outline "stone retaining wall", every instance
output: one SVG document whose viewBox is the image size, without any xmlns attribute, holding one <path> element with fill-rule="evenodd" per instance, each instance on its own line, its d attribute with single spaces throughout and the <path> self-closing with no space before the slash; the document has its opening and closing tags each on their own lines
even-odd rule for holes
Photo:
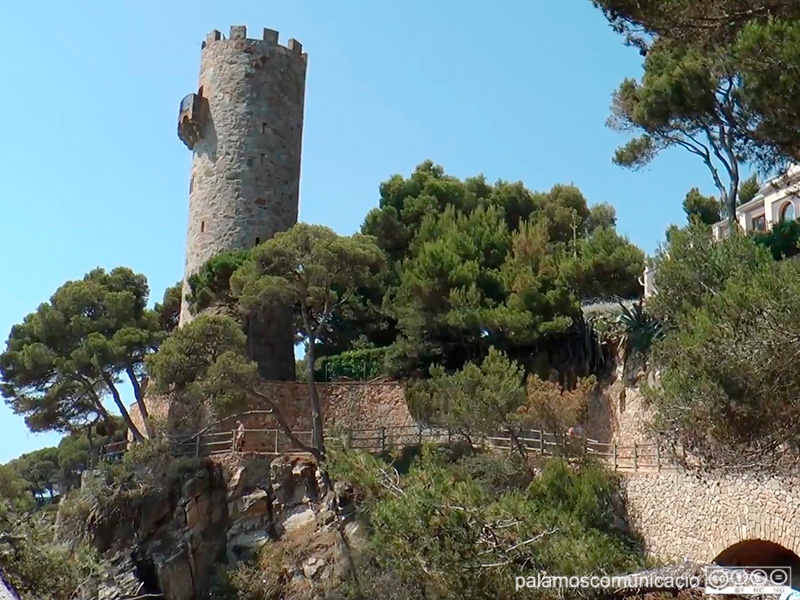
<svg viewBox="0 0 800 600">
<path fill-rule="evenodd" d="M 415 423 L 408 409 L 402 384 L 396 381 L 377 382 L 351 382 L 317 383 L 326 428 L 367 429 L 385 427 L 389 428 L 409 426 Z M 299 382 L 265 382 L 260 391 L 279 407 L 292 430 L 304 431 L 311 429 L 308 388 L 307 384 Z M 211 419 L 204 410 L 190 407 L 171 397 L 146 394 L 146 403 L 151 416 L 171 431 L 194 433 L 203 428 Z M 246 428 L 253 429 L 269 429 L 278 427 L 273 416 L 266 414 L 254 414 L 241 418 Z M 132 420 L 141 428 L 141 417 L 135 405 L 130 408 Z M 268 410 L 268 404 L 262 401 L 253 403 L 245 410 Z M 220 425 L 218 431 L 232 430 L 234 424 L 227 422 Z"/>
</svg>

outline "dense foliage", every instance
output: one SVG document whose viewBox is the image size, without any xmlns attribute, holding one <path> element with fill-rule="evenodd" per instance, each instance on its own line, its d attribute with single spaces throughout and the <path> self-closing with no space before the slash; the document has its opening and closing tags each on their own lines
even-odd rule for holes
<svg viewBox="0 0 800 600">
<path fill-rule="evenodd" d="M 690 223 L 699 222 L 708 225 L 712 225 L 721 221 L 723 216 L 728 214 L 731 206 L 726 206 L 715 197 L 703 195 L 696 186 L 686 194 L 683 204 L 683 208 Z M 757 175 L 753 174 L 739 185 L 736 202 L 740 206 L 748 202 L 754 198 L 762 188 Z"/>
<path fill-rule="evenodd" d="M 800 248 L 798 244 L 800 241 L 800 222 L 793 220 L 775 224 L 769 231 L 761 233 L 754 234 L 754 238 L 757 243 L 767 248 L 771 253 L 774 259 L 778 260 L 796 255 L 800 252 Z"/>
<path fill-rule="evenodd" d="M 450 429 L 461 432 L 468 440 L 502 432 L 517 435 L 522 424 L 516 412 L 526 403 L 524 384 L 525 373 L 521 365 L 511 360 L 492 347 L 485 359 L 478 364 L 471 362 L 450 375 L 440 366 L 431 369 L 432 378 L 418 381 L 407 389 L 407 398 L 411 409 L 426 420 L 431 420 Z"/>
<path fill-rule="evenodd" d="M 34 504 L 33 496 L 30 490 L 30 483 L 23 478 L 16 469 L 9 465 L 0 465 L 0 529 L 6 529 L 9 521 L 16 515 L 30 510 Z"/>
<path fill-rule="evenodd" d="M 188 278 L 189 293 L 187 295 L 186 300 L 191 311 L 197 313 L 213 304 L 218 304 L 229 307 L 233 302 L 230 293 L 230 278 L 237 269 L 246 263 L 249 257 L 249 250 L 230 250 L 218 253 L 201 266 L 198 272 Z"/>
<path fill-rule="evenodd" d="M 642 2 L 638 0 L 591 0 L 602 9 L 615 29 L 625 35 L 627 41 L 647 53 L 657 46 L 683 49 L 703 62 L 724 66 L 725 72 L 732 75 L 732 87 L 723 86 L 717 89 L 734 110 L 721 115 L 717 109 L 726 103 L 713 102 L 699 105 L 692 101 L 709 89 L 703 82 L 705 76 L 703 70 L 688 96 L 677 94 L 672 98 L 691 101 L 687 106 L 698 108 L 697 114 L 710 119 L 716 115 L 724 118 L 709 122 L 711 126 L 736 125 L 729 133 L 749 147 L 751 155 L 765 170 L 784 163 L 800 149 L 800 107 L 798 91 L 800 86 L 800 5 L 794 0 L 712 0 L 701 2 L 690 0 L 663 0 L 655 2 Z"/>
<path fill-rule="evenodd" d="M 599 296 L 637 297 L 644 254 L 613 230 L 616 215 L 608 205 L 589 206 L 580 191 L 572 186 L 556 186 L 547 193 L 532 192 L 520 184 L 501 181 L 491 186 L 482 176 L 461 180 L 445 174 L 442 168 L 426 161 L 407 178 L 396 175 L 381 185 L 380 206 L 369 213 L 361 230 L 375 236 L 388 258 L 381 280 L 383 292 L 382 315 L 399 332 L 391 346 L 389 360 L 393 373 L 420 374 L 437 362 L 452 370 L 485 355 L 491 346 L 515 356 L 546 355 L 553 346 L 560 345 L 575 321 L 580 318 L 579 301 Z"/>
<path fill-rule="evenodd" d="M 103 403 L 109 395 L 135 439 L 144 437 L 131 419 L 120 392 L 120 383 L 124 379 L 131 387 L 149 436 L 153 431 L 143 399 L 144 358 L 157 349 L 166 332 L 162 327 L 165 322 L 156 311 L 147 308 L 149 289 L 145 277 L 121 266 L 109 272 L 94 269 L 81 280 L 66 282 L 49 300 L 11 329 L 5 351 L 0 356 L 0 390 L 13 412 L 24 415 L 30 429 L 34 431 L 52 430 L 70 431 L 91 426 L 98 422 L 110 423 L 111 416 Z"/>
<path fill-rule="evenodd" d="M 315 377 L 317 381 L 331 381 L 339 379 L 371 380 L 382 375 L 385 371 L 386 348 L 360 348 L 346 351 L 336 355 L 323 357 L 316 362 Z M 305 381 L 305 364 L 302 369 Z"/>
<path fill-rule="evenodd" d="M 385 348 L 384 374 L 424 376 L 435 363 L 451 371 L 484 356 L 492 346 L 522 361 L 528 371 L 546 363 L 560 370 L 576 369 L 584 375 L 603 361 L 571 362 L 565 349 L 583 327 L 579 302 L 602 297 L 638 298 L 644 253 L 615 231 L 616 214 L 609 204 L 590 205 L 575 186 L 556 185 L 548 193 L 532 192 L 519 183 L 487 183 L 482 176 L 462 180 L 446 174 L 442 168 L 427 160 L 407 178 L 397 175 L 380 185 L 380 205 L 366 216 L 361 235 L 343 237 L 323 228 L 301 224 L 247 252 L 223 253 L 210 260 L 190 282 L 192 305 L 196 311 L 213 302 L 227 306 L 249 335 L 261 335 L 245 326 L 247 321 L 293 318 L 298 339 L 305 342 L 313 360 L 363 348 Z M 292 314 L 267 318 L 279 308 L 289 306 Z M 375 242 L 378 254 L 369 248 Z"/>
<path fill-rule="evenodd" d="M 711 225 L 720 222 L 723 208 L 715 197 L 702 195 L 698 188 L 692 188 L 686 195 L 683 204 L 683 208 L 689 222 L 699 222 L 707 225 Z"/>
<path fill-rule="evenodd" d="M 390 466 L 366 455 L 337 455 L 333 468 L 334 476 L 352 481 L 361 499 L 360 510 L 371 526 L 369 545 L 357 555 L 358 582 L 343 594 L 348 598 L 375 597 L 409 600 L 428 598 L 451 599 L 514 598 L 514 577 L 534 575 L 539 572 L 573 575 L 627 572 L 640 565 L 639 548 L 620 519 L 623 508 L 616 495 L 614 483 L 602 469 L 588 465 L 576 470 L 557 459 L 547 462 L 541 475 L 533 479 L 524 465 L 506 457 L 468 454 L 462 456 L 443 449 L 427 449 L 405 475 L 398 475 Z"/>
<path fill-rule="evenodd" d="M 406 395 L 411 411 L 424 421 L 436 423 L 462 435 L 470 446 L 488 436 L 507 436 L 511 441 L 511 450 L 523 458 L 527 456 L 527 450 L 521 439 L 526 430 L 537 429 L 554 434 L 557 445 L 554 451 L 570 452 L 575 450 L 566 435 L 569 429 L 585 422 L 589 397 L 594 389 L 594 377 L 579 380 L 566 389 L 557 383 L 541 379 L 535 374 L 526 375 L 523 367 L 492 347 L 481 363 L 470 362 L 454 373 L 448 373 L 440 366 L 432 368 L 430 378 L 417 381 L 407 387 Z"/>
<path fill-rule="evenodd" d="M 0 571 L 5 579 L 20 596 L 21 600 L 63 600 L 77 597 L 85 591 L 86 584 L 98 571 L 98 556 L 84 545 L 73 549 L 53 543 L 55 510 L 48 509 L 23 520 L 16 520 L 5 528 L 0 538 Z"/>
<path fill-rule="evenodd" d="M 664 339 L 656 345 L 655 359 L 661 372 L 660 385 L 651 391 L 657 412 L 656 426 L 663 436 L 699 459 L 702 466 L 773 465 L 782 454 L 796 452 L 800 446 L 798 390 L 800 386 L 795 361 L 800 330 L 800 266 L 794 260 L 775 261 L 765 249 L 750 237 L 739 234 L 714 243 L 706 230 L 696 227 L 674 232 L 659 259 L 659 292 L 651 306 L 666 326 Z"/>
<path fill-rule="evenodd" d="M 169 333 L 175 330 L 179 323 L 182 299 L 183 282 L 180 281 L 165 290 L 162 302 L 155 304 L 154 309 L 158 317 L 161 328 L 165 332 Z"/>
<path fill-rule="evenodd" d="M 60 501 L 71 492 L 80 488 L 82 473 L 98 459 L 92 449 L 126 430 L 120 419 L 114 419 L 117 432 L 95 431 L 91 445 L 86 432 L 74 432 L 64 437 L 57 447 L 44 448 L 25 454 L 0 467 L 0 574 L 19 593 L 22 600 L 61 600 L 79 597 L 91 578 L 98 573 L 98 557 L 86 546 L 77 542 L 69 547 L 54 543 L 56 515 Z"/>
</svg>

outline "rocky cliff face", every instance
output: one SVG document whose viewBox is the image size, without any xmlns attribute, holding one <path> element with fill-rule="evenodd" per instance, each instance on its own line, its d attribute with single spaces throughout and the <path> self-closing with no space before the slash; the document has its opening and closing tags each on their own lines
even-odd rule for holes
<svg viewBox="0 0 800 600">
<path fill-rule="evenodd" d="M 645 385 L 652 387 L 658 385 L 658 373 L 651 370 L 641 357 L 634 357 L 625 364 L 620 350 L 616 355 L 611 369 L 601 380 L 595 392 L 589 400 L 587 419 L 584 425 L 588 438 L 607 443 L 614 442 L 621 446 L 629 447 L 635 443 L 646 443 L 652 441 L 652 436 L 650 423 L 654 415 L 653 410 L 646 399 L 643 389 Z"/>
<path fill-rule="evenodd" d="M 332 490 L 321 479 L 316 464 L 305 455 L 289 454 L 274 459 L 225 457 L 224 462 L 208 461 L 187 478 L 179 489 L 162 489 L 153 493 L 115 503 L 111 508 L 99 504 L 91 509 L 84 525 L 90 543 L 103 555 L 103 571 L 95 587 L 83 597 L 87 600 L 116 600 L 149 594 L 162 594 L 167 600 L 197 600 L 208 597 L 215 569 L 220 565 L 233 565 L 254 557 L 267 543 L 293 551 L 283 553 L 282 571 L 292 598 L 312 597 L 315 588 L 334 578 L 344 577 L 347 571 L 347 536 L 355 536 L 359 527 L 349 522 L 353 512 L 346 486 L 337 485 Z M 65 517 L 59 529 L 62 539 L 70 537 Z"/>
</svg>

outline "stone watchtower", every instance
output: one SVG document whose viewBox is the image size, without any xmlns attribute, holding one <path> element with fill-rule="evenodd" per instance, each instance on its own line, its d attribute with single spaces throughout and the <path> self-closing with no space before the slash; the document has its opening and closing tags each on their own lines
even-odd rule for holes
<svg viewBox="0 0 800 600">
<path fill-rule="evenodd" d="M 184 97 L 180 106 L 178 136 L 193 153 L 189 191 L 189 214 L 185 264 L 184 297 L 188 291 L 187 279 L 214 255 L 223 250 L 250 248 L 293 226 L 297 222 L 307 54 L 303 53 L 301 44 L 292 38 L 285 47 L 278 44 L 278 31 L 264 29 L 262 39 L 248 39 L 245 26 L 232 26 L 228 40 L 218 31 L 212 31 L 203 44 L 198 91 Z M 251 331 L 251 347 L 265 377 L 271 379 L 294 379 L 293 337 L 286 318 L 260 324 L 257 332 Z M 191 316 L 184 300 L 180 318 L 181 326 L 189 321 Z"/>
</svg>

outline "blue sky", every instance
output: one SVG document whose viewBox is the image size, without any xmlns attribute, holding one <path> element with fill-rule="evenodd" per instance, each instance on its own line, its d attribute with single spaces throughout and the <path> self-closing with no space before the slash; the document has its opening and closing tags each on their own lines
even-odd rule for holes
<svg viewBox="0 0 800 600">
<path fill-rule="evenodd" d="M 300 213 L 301 220 L 329 225 L 344 235 L 356 231 L 368 210 L 377 204 L 379 183 L 395 173 L 407 174 L 428 157 L 459 178 L 483 173 L 489 179 L 522 180 L 530 189 L 545 190 L 557 183 L 575 183 L 592 203 L 611 202 L 617 209 L 619 230 L 652 253 L 668 224 L 684 222 L 681 201 L 691 186 L 714 192 L 703 166 L 679 150 L 663 155 L 648 169 L 634 174 L 611 164 L 612 150 L 625 139 L 604 127 L 612 92 L 623 77 L 639 75 L 641 58 L 615 35 L 589 0 L 499 0 L 484 3 L 449 0 L 388 2 L 342 0 L 331 2 L 244 0 L 179 2 L 86 0 L 66 3 L 15 2 L 4 5 L 4 48 L 0 61 L 4 81 L 0 111 L 4 144 L 0 148 L 0 259 L 5 271 L 0 279 L 0 333 L 4 334 L 67 280 L 79 278 L 94 267 L 128 266 L 148 276 L 154 300 L 182 276 L 191 154 L 176 137 L 178 102 L 197 86 L 201 42 L 208 31 L 244 23 L 258 36 L 261 26 L 279 30 L 281 43 L 294 36 L 309 54 Z M 0 462 L 58 440 L 58 436 L 29 434 L 22 420 L 0 402 Z"/>
</svg>

